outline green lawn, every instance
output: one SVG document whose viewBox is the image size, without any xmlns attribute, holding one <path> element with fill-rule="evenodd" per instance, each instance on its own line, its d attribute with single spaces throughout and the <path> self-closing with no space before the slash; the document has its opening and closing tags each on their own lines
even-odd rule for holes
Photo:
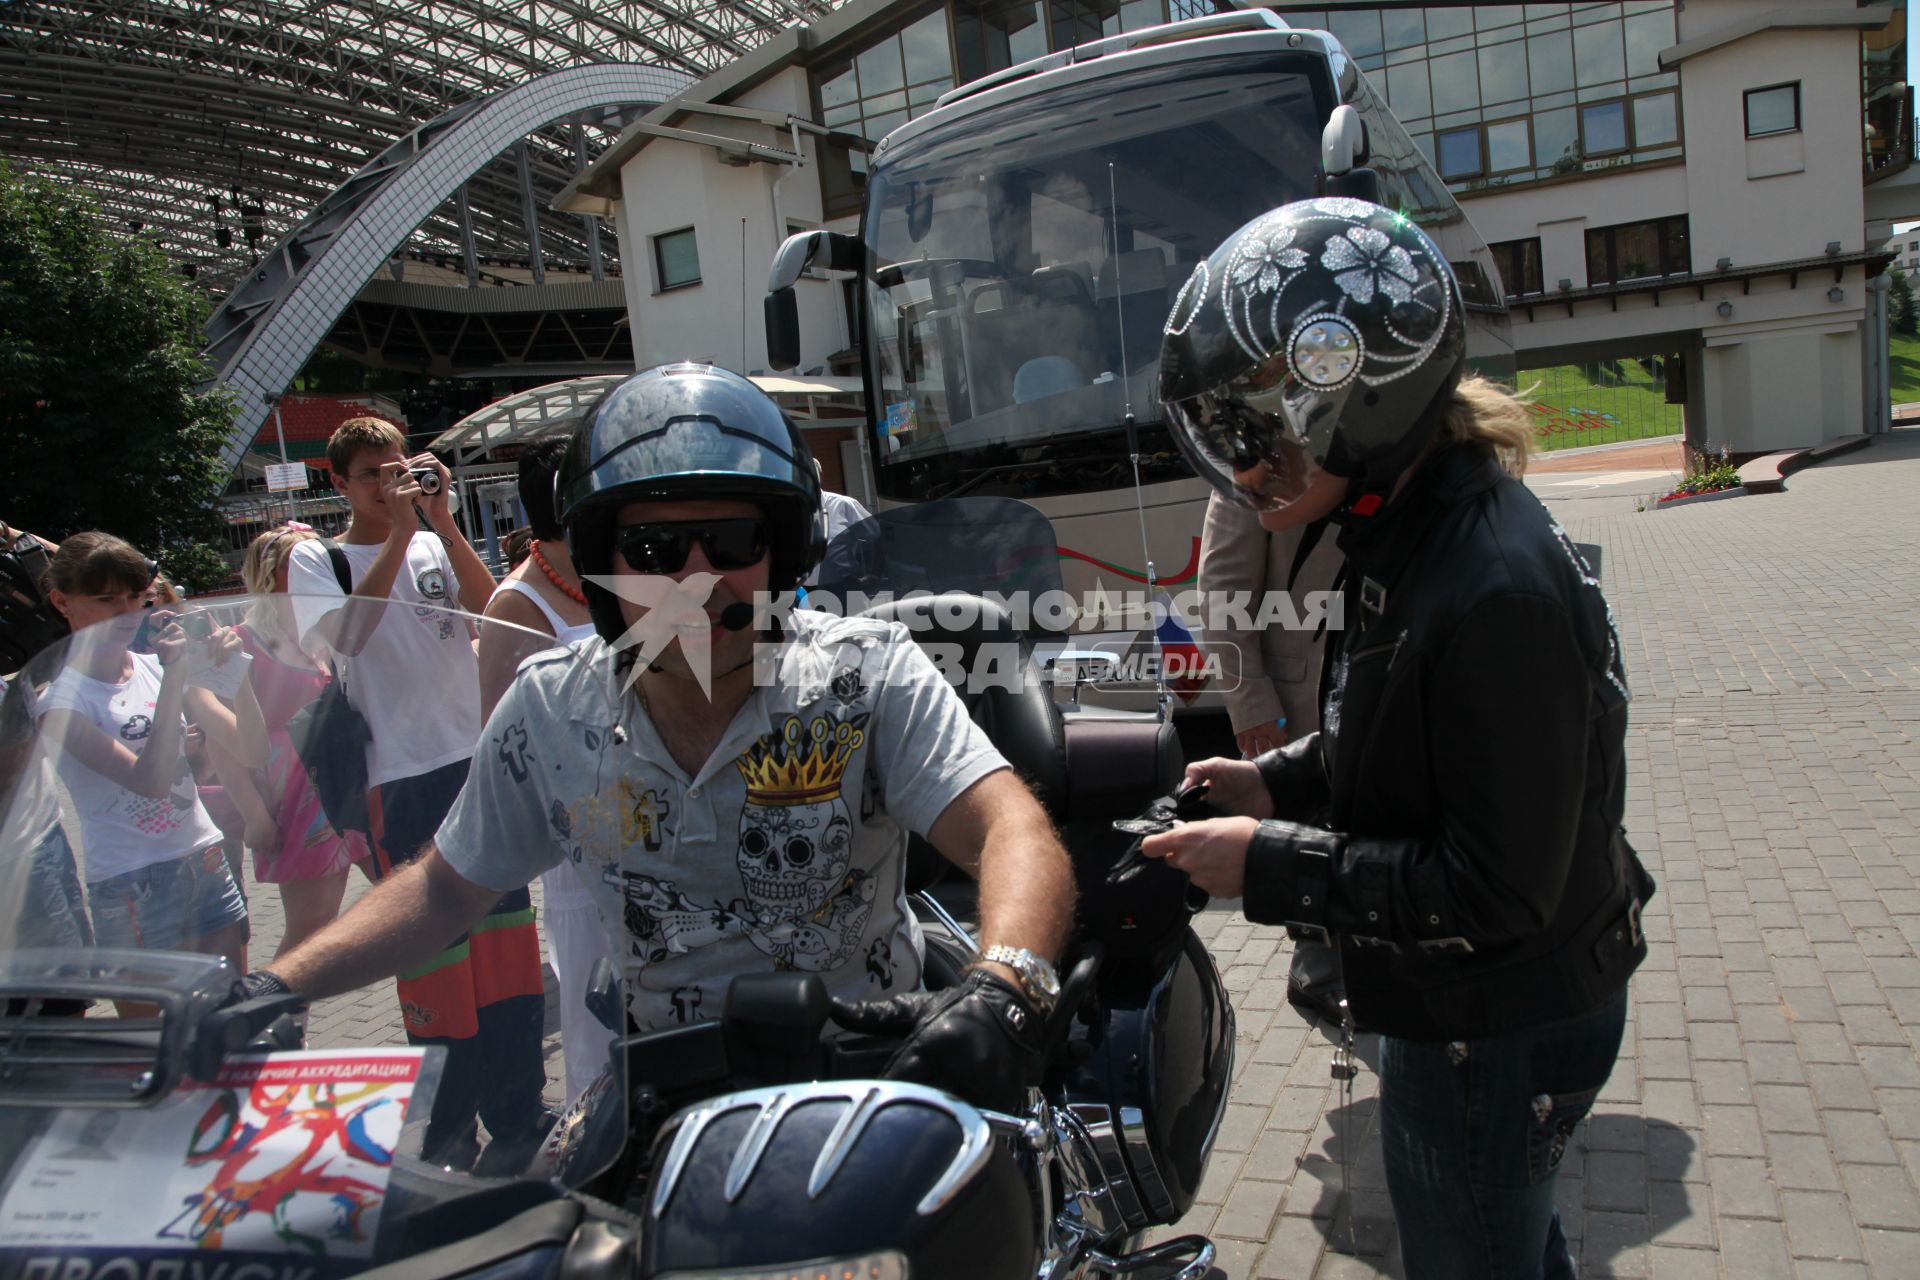
<svg viewBox="0 0 1920 1280">
<path fill-rule="evenodd" d="M 1890 354 L 1889 367 L 1892 402 L 1896 404 L 1920 401 L 1920 338 L 1894 333 L 1890 335 Z"/>
<path fill-rule="evenodd" d="M 1520 370 L 1518 387 L 1527 394 L 1537 430 L 1536 446 L 1543 451 L 1597 444 L 1611 443 L 1682 434 L 1682 406 L 1666 404 L 1663 381 L 1635 360 Z M 1916 343 L 1915 373 L 1920 375 L 1920 343 Z"/>
</svg>

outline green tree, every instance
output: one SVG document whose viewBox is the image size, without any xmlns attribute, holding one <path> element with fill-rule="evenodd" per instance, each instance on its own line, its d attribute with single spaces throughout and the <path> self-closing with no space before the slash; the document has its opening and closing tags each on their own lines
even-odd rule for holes
<svg viewBox="0 0 1920 1280">
<path fill-rule="evenodd" d="M 1913 290 L 1904 272 L 1895 266 L 1890 272 L 1890 326 L 1893 331 L 1910 336 L 1920 333 L 1920 316 L 1916 316 L 1915 301 Z"/>
<path fill-rule="evenodd" d="M 200 591 L 230 576 L 221 554 L 226 529 L 214 500 L 226 474 L 218 456 L 235 414 L 227 392 L 198 390 L 212 374 L 199 355 L 207 306 L 156 246 L 136 237 L 115 237 L 91 199 L 70 187 L 19 174 L 0 161 L 0 464 L 7 522 L 56 539 L 89 527 L 112 531 L 159 560 L 172 580 Z"/>
</svg>

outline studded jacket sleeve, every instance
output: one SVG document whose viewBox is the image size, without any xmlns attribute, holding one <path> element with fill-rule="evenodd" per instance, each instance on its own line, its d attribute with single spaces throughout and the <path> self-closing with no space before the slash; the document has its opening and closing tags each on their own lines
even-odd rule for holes
<svg viewBox="0 0 1920 1280">
<path fill-rule="evenodd" d="M 1295 739 L 1280 747 L 1256 757 L 1255 763 L 1272 799 L 1276 817 L 1292 821 L 1314 821 L 1325 812 L 1329 799 L 1329 787 L 1322 749 L 1322 735 L 1316 732 Z"/>
<path fill-rule="evenodd" d="M 1425 733 L 1435 820 L 1429 830 L 1366 837 L 1280 820 L 1262 823 L 1248 851 L 1244 913 L 1255 922 L 1292 924 L 1311 937 L 1323 931 L 1403 947 L 1457 951 L 1514 940 L 1546 928 L 1556 914 L 1574 850 L 1588 771 L 1593 699 L 1588 668 L 1562 603 L 1540 595 L 1503 595 L 1474 606 L 1439 650 L 1424 685 L 1419 719 L 1384 713 L 1360 735 L 1347 726 L 1335 749 L 1395 732 Z M 1374 807 L 1362 792 L 1343 811 L 1366 814 Z M 1420 780 L 1394 779 L 1395 789 L 1419 790 Z M 1259 762 L 1271 784 L 1270 762 L 1276 751 Z"/>
</svg>

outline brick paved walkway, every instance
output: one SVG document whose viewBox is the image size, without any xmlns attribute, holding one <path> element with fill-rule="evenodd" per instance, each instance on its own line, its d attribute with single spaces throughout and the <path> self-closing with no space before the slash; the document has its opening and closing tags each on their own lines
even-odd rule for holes
<svg viewBox="0 0 1920 1280">
<path fill-rule="evenodd" d="M 1605 547 L 1605 575 L 1634 686 L 1628 831 L 1662 885 L 1647 921 L 1653 952 L 1633 984 L 1633 1017 L 1617 1070 L 1563 1170 L 1559 1201 L 1585 1275 L 1737 1277 L 1920 1276 L 1920 1072 L 1914 1044 L 1920 1015 L 1920 587 L 1920 432 L 1901 432 L 1840 463 L 1795 475 L 1786 494 L 1670 511 L 1570 520 L 1573 537 Z M 1369 1072 L 1343 1108 L 1327 1080 L 1329 1044 L 1284 1006 L 1284 935 L 1216 909 L 1203 922 L 1239 1009 L 1241 1062 L 1227 1120 L 1199 1207 L 1179 1229 L 1212 1231 L 1229 1278 L 1401 1274 L 1383 1183 Z M 1345 1256 L 1347 1230 L 1334 1220 L 1342 1143 L 1352 1138 L 1356 1256 Z"/>
<path fill-rule="evenodd" d="M 1920 1013 L 1920 567 L 1920 430 L 1793 477 L 1786 494 L 1658 512 L 1568 519 L 1573 537 L 1605 547 L 1605 574 L 1637 697 L 1631 714 L 1629 832 L 1662 885 L 1646 921 L 1653 953 L 1633 985 L 1634 1012 L 1618 1069 L 1564 1166 L 1559 1199 L 1586 1276 L 1920 1277 L 1920 1073 L 1914 1039 Z M 1211 1231 L 1220 1247 L 1219 1272 L 1231 1278 L 1400 1274 L 1397 1247 L 1383 1186 L 1369 1070 L 1344 1107 L 1328 1083 L 1328 1043 L 1284 1006 L 1285 938 L 1217 907 L 1199 922 L 1235 996 L 1240 1032 L 1238 1076 L 1200 1207 L 1176 1229 Z M 331 1043 L 398 1043 L 391 995 L 385 990 L 325 1003 L 314 1012 L 315 1037 Z M 1337 1191 L 1343 1143 L 1351 1143 L 1354 1256 L 1348 1256 Z M 257 958 L 269 955 L 279 927 L 271 892 L 255 888 Z"/>
</svg>

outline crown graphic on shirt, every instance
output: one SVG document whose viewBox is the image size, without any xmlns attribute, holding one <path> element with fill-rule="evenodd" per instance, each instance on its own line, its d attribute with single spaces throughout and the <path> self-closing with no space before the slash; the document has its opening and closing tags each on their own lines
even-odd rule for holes
<svg viewBox="0 0 1920 1280">
<path fill-rule="evenodd" d="M 830 802 L 840 798 L 842 780 L 854 752 L 865 741 L 862 729 L 819 717 L 805 730 L 797 719 L 789 720 L 779 738 L 763 737 L 733 763 L 746 783 L 746 803 L 766 806 L 783 807 Z"/>
</svg>

